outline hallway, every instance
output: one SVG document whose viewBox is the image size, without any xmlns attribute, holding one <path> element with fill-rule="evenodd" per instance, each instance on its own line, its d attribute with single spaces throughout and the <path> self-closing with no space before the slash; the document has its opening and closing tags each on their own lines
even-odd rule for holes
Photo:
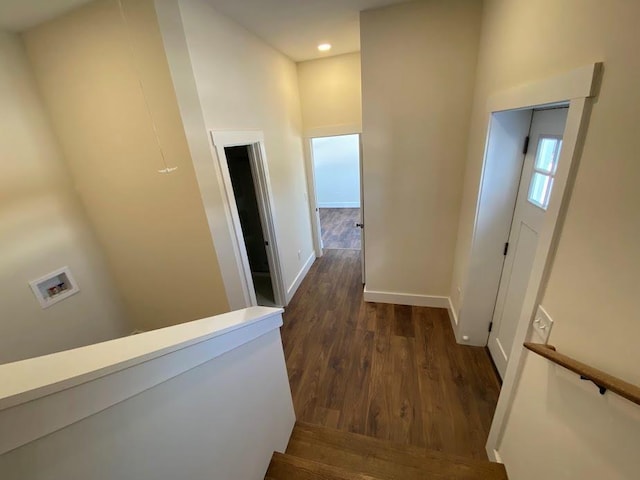
<svg viewBox="0 0 640 480">
<path fill-rule="evenodd" d="M 456 345 L 446 309 L 363 303 L 359 254 L 358 250 L 326 250 L 324 256 L 317 260 L 285 312 L 282 334 L 287 365 L 297 419 L 401 443 L 414 445 L 453 454 L 486 459 L 485 444 L 500 388 L 496 375 L 484 348 Z"/>
</svg>

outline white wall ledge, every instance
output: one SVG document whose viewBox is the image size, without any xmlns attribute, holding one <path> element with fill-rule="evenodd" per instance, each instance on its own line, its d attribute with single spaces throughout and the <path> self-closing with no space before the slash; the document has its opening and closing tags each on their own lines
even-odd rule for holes
<svg viewBox="0 0 640 480">
<path fill-rule="evenodd" d="M 61 352 L 2 365 L 0 365 L 0 411 L 4 409 L 96 379 L 190 346 L 248 326 L 270 317 L 282 315 L 283 310 L 279 308 L 252 307 L 190 322 Z"/>
<path fill-rule="evenodd" d="M 43 436 L 100 411 L 249 342 L 281 326 L 283 310 L 279 308 L 251 307 L 245 309 L 127 337 L 0 366 L 0 431 L 13 433 L 0 438 L 0 454 Z M 30 418 L 40 418 L 38 424 L 26 421 Z M 20 428 L 29 423 L 31 428 Z"/>
</svg>

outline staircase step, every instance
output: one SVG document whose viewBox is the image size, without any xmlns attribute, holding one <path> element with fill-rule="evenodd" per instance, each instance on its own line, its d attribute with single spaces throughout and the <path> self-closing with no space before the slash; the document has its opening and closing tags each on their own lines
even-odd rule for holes
<svg viewBox="0 0 640 480">
<path fill-rule="evenodd" d="M 317 462 L 310 460 L 297 457 L 291 455 L 274 452 L 265 480 L 381 480 L 372 476 L 348 471 L 338 467 Z"/>
<path fill-rule="evenodd" d="M 503 464 L 445 454 L 414 446 L 397 444 L 365 436 L 301 422 L 297 422 L 286 450 L 286 454 L 341 468 L 347 471 L 360 472 L 367 475 L 372 475 L 381 480 L 423 480 L 427 479 L 486 480 L 508 480 Z"/>
</svg>

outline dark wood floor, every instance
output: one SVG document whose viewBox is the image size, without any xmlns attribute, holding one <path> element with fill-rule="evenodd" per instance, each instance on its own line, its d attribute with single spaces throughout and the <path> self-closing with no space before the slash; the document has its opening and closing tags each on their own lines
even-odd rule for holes
<svg viewBox="0 0 640 480">
<path fill-rule="evenodd" d="M 320 217 L 323 245 L 325 249 L 361 249 L 361 232 L 359 228 L 355 227 L 355 224 L 360 222 L 360 208 L 320 208 Z"/>
<path fill-rule="evenodd" d="M 409 444 L 449 453 L 486 459 L 484 447 L 499 392 L 499 384 L 485 349 L 456 345 L 446 309 L 363 303 L 359 253 L 355 250 L 327 250 L 322 258 L 317 260 L 285 312 L 282 335 L 295 409 L 298 420 L 327 426 L 405 444 Z"/>
</svg>

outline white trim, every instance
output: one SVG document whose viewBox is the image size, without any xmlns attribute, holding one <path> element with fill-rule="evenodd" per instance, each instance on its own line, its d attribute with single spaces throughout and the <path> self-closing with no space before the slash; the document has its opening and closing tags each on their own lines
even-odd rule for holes
<svg viewBox="0 0 640 480">
<path fill-rule="evenodd" d="M 360 202 L 321 202 L 323 203 L 318 203 L 318 208 L 360 208 Z"/>
<path fill-rule="evenodd" d="M 448 301 L 448 305 L 447 307 L 454 331 L 455 333 L 455 328 L 458 324 L 458 317 L 457 315 L 451 299 L 450 297 L 447 297 Z"/>
<path fill-rule="evenodd" d="M 282 309 L 253 307 L 242 310 L 80 348 L 0 366 L 0 431 L 7 433 L 0 436 L 0 455 L 86 418 L 252 341 L 259 337 L 279 328 L 282 324 Z"/>
<path fill-rule="evenodd" d="M 574 181 L 586 134 L 588 120 L 591 110 L 591 96 L 595 94 L 602 64 L 593 64 L 553 78 L 533 83 L 492 96 L 488 103 L 490 115 L 497 110 L 520 109 L 570 101 L 560 161 L 544 224 L 540 232 L 533 264 L 506 372 L 486 445 L 486 454 L 491 455 L 498 449 L 524 364 L 524 349 L 522 345 L 526 338 L 537 306 L 540 302 L 552 262 Z"/>
<path fill-rule="evenodd" d="M 340 124 L 342 125 L 337 125 L 313 128 L 305 130 L 303 133 L 303 138 L 313 138 L 337 136 L 356 134 L 362 134 L 362 124 Z"/>
<path fill-rule="evenodd" d="M 286 306 L 286 302 L 284 286 L 284 277 L 277 237 L 275 206 L 275 200 L 271 188 L 271 182 L 268 167 L 265 147 L 263 141 L 250 147 L 250 157 L 255 186 L 258 197 L 259 212 L 263 229 L 263 234 L 265 238 L 270 244 L 266 247 L 275 302 L 278 306 Z"/>
<path fill-rule="evenodd" d="M 359 188 L 360 212 L 360 244 L 361 242 L 360 251 L 361 275 L 361 281 L 363 285 L 366 283 L 366 270 L 365 253 L 366 249 L 365 220 L 364 222 L 365 214 L 364 207 L 365 203 L 364 196 L 364 167 L 362 134 L 360 134 L 358 139 L 359 141 L 359 173 L 360 183 Z"/>
<path fill-rule="evenodd" d="M 320 258 L 323 254 L 323 244 L 319 213 L 319 208 L 360 208 L 360 223 L 364 225 L 364 187 L 363 164 L 362 129 L 361 124 L 351 124 L 327 127 L 322 127 L 308 130 L 303 134 L 304 139 L 303 143 L 308 192 L 309 212 L 311 217 L 313 241 L 316 257 Z M 319 205 L 317 198 L 312 139 L 317 138 L 344 135 L 359 135 L 359 156 L 358 160 L 360 171 L 360 200 L 358 205 L 344 203 L 331 206 L 327 204 Z M 365 229 L 361 228 L 361 257 L 362 283 L 365 284 Z"/>
<path fill-rule="evenodd" d="M 596 93 L 598 82 L 602 69 L 602 63 L 595 63 L 574 69 L 563 74 L 518 86 L 492 95 L 487 102 L 487 111 L 493 113 L 506 110 L 524 109 L 565 102 L 575 99 L 593 97 Z"/>
<path fill-rule="evenodd" d="M 307 260 L 296 277 L 293 282 L 288 289 L 286 293 L 286 298 L 287 304 L 291 301 L 297 290 L 308 273 L 316 259 L 315 253 L 312 253 Z"/>
<path fill-rule="evenodd" d="M 437 296 L 395 292 L 377 291 L 369 290 L 366 285 L 364 288 L 364 301 L 369 302 L 416 306 L 448 309 L 450 302 L 449 297 L 443 296 Z"/>
<path fill-rule="evenodd" d="M 490 452 L 488 452 L 488 456 L 490 461 L 497 463 L 504 464 L 499 452 L 495 449 Z"/>
<path fill-rule="evenodd" d="M 313 242 L 316 257 L 319 258 L 323 256 L 323 246 L 317 198 L 315 179 L 315 172 L 312 139 L 306 137 L 303 141 L 303 145 L 308 194 L 307 198 L 309 205 L 309 212 L 311 221 Z"/>
<path fill-rule="evenodd" d="M 216 152 L 217 162 L 217 171 L 220 188 L 224 192 L 223 201 L 228 227 L 233 239 L 233 250 L 235 261 L 241 280 L 241 293 L 244 300 L 245 306 L 257 305 L 257 301 L 247 253 L 228 167 L 225 148 L 233 146 L 249 146 L 251 166 L 253 172 L 257 198 L 266 241 L 268 242 L 267 251 L 276 304 L 284 306 L 286 302 L 282 269 L 276 233 L 275 204 L 272 192 L 264 143 L 264 135 L 262 131 L 210 131 L 212 142 Z"/>
<path fill-rule="evenodd" d="M 303 145 L 307 183 L 309 210 L 311 220 L 313 241 L 315 253 L 317 258 L 323 257 L 323 246 L 321 229 L 318 208 L 362 208 L 363 202 L 361 197 L 360 204 L 356 206 L 348 206 L 344 205 L 336 206 L 320 206 L 317 197 L 315 174 L 315 168 L 312 142 L 313 138 L 317 138 L 348 135 L 359 135 L 360 149 L 359 155 L 360 175 L 360 187 L 361 193 L 363 187 L 362 164 L 362 138 L 361 140 L 362 126 L 359 124 L 346 124 L 341 125 L 322 127 L 306 130 L 303 134 Z M 362 257 L 363 273 L 364 271 L 364 254 L 363 252 Z M 364 241 L 362 245 L 361 251 L 364 252 Z M 361 210 L 361 224 L 363 219 Z M 361 236 L 364 238 L 364 231 Z"/>
</svg>

